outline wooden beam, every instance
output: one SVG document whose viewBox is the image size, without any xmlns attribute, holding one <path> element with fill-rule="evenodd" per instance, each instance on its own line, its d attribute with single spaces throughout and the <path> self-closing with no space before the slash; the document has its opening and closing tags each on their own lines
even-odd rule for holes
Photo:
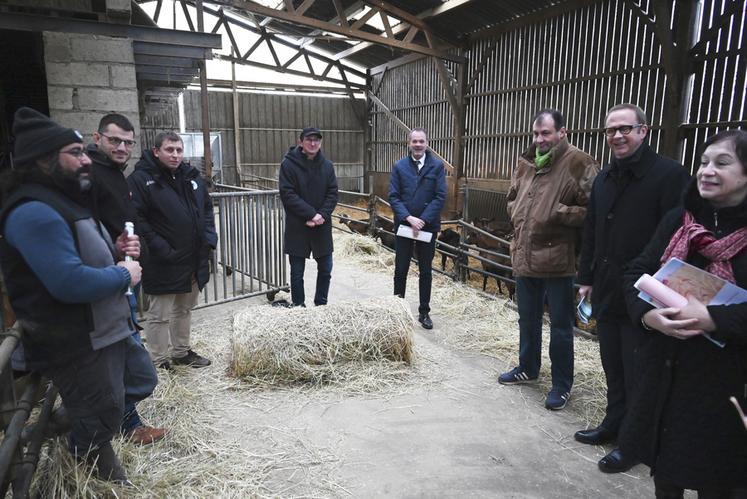
<svg viewBox="0 0 747 499">
<path fill-rule="evenodd" d="M 490 42 L 478 65 L 477 65 L 466 83 L 465 95 L 470 93 L 477 79 L 487 65 L 489 61 L 495 53 L 497 46 L 497 41 L 494 39 L 490 41 Z"/>
<path fill-rule="evenodd" d="M 395 39 L 392 29 L 389 22 L 387 13 L 383 11 L 380 10 L 379 12 L 383 27 L 384 27 L 384 31 L 386 34 L 387 38 L 391 39 Z"/>
<path fill-rule="evenodd" d="M 347 16 L 341 3 L 340 0 L 332 0 L 340 25 L 344 28 L 349 28 L 349 24 L 347 18 Z"/>
<path fill-rule="evenodd" d="M 363 0 L 363 2 L 372 8 L 376 8 L 384 12 L 391 14 L 395 17 L 419 28 L 424 30 L 429 28 L 422 19 L 417 16 L 394 6 L 382 0 Z"/>
<path fill-rule="evenodd" d="M 420 54 L 409 54 L 404 56 L 375 67 L 369 69 L 370 73 L 373 75 L 380 73 L 389 69 L 393 69 L 395 68 L 409 63 L 424 58 L 424 56 Z"/>
<path fill-rule="evenodd" d="M 431 58 L 436 66 L 440 81 L 443 87 L 455 118 L 458 119 L 460 113 L 457 98 L 454 93 L 452 82 L 450 76 L 443 60 L 435 58 Z"/>
<path fill-rule="evenodd" d="M 315 0 L 305 0 L 297 9 L 296 7 L 296 12 L 297 14 L 302 15 L 315 3 Z"/>
<path fill-rule="evenodd" d="M 367 93 L 368 98 L 380 108 L 391 121 L 396 125 L 409 133 L 412 128 L 406 124 L 401 120 L 378 98 L 369 91 Z M 431 148 L 429 148 L 434 155 L 441 160 L 442 160 L 445 166 L 451 173 L 455 172 L 454 166 L 450 163 L 441 155 Z"/>
<path fill-rule="evenodd" d="M 347 49 L 337 53 L 331 56 L 332 59 L 336 61 L 343 59 L 352 55 L 370 46 L 370 44 L 366 44 L 366 42 L 359 42 L 359 43 Z"/>
<path fill-rule="evenodd" d="M 331 68 L 331 62 L 324 74 L 318 75 L 314 74 L 292 69 L 254 61 L 248 59 L 232 57 L 233 56 L 216 55 L 216 59 L 234 62 L 237 64 L 245 65 L 262 68 L 312 79 L 319 81 L 325 81 L 341 85 L 346 85 L 345 80 L 327 77 L 327 74 Z M 361 90 L 365 90 L 365 85 L 352 82 L 349 82 L 350 85 Z"/>
<path fill-rule="evenodd" d="M 347 36 L 353 38 L 392 47 L 398 49 L 451 60 L 461 63 L 467 61 L 462 57 L 453 55 L 443 51 L 412 43 L 407 43 L 394 39 L 390 39 L 358 29 L 347 28 L 324 21 L 280 10 L 269 8 L 249 0 L 225 0 L 236 9 L 299 25 L 318 29 Z"/>
<path fill-rule="evenodd" d="M 270 39 L 272 42 L 286 46 L 295 50 L 300 50 L 304 52 L 306 59 L 310 55 L 316 59 L 326 63 L 335 62 L 334 60 L 316 52 L 310 53 L 298 43 L 294 43 L 286 39 L 269 32 L 265 29 L 262 23 L 258 23 L 253 15 L 249 14 L 250 18 L 255 22 L 256 26 L 250 24 L 231 17 L 225 16 L 227 23 L 234 26 L 240 27 L 261 36 L 253 45 L 242 57 L 246 59 L 261 43 L 265 39 Z M 344 66 L 346 71 L 350 74 L 358 77 L 364 79 L 366 78 L 366 73 L 348 66 Z M 220 16 L 220 10 L 215 10 L 208 7 L 204 7 L 205 12 L 215 16 Z M 313 73 L 313 68 L 310 72 Z"/>
</svg>

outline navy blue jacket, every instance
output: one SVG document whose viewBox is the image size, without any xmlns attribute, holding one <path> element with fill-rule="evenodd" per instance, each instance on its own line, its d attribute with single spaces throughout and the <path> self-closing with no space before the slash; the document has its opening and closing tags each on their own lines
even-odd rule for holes
<svg viewBox="0 0 747 499">
<path fill-rule="evenodd" d="M 389 199 L 394 214 L 395 232 L 398 226 L 403 223 L 410 225 L 404 220 L 409 216 L 414 216 L 423 220 L 425 224 L 422 230 L 430 232 L 436 232 L 440 230 L 440 215 L 444 205 L 447 191 L 444 165 L 442 161 L 434 157 L 430 151 L 426 151 L 424 165 L 419 172 L 410 155 L 401 159 L 394 165 L 390 180 Z"/>
</svg>

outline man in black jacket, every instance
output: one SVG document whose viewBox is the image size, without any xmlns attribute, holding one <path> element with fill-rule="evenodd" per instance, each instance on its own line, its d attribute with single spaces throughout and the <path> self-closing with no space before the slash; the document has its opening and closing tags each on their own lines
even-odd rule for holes
<svg viewBox="0 0 747 499">
<path fill-rule="evenodd" d="M 145 333 L 149 352 L 154 365 L 170 370 L 171 363 L 199 367 L 210 366 L 210 361 L 194 352 L 190 346 L 191 309 L 196 305 L 199 293 L 209 279 L 208 258 L 217 244 L 212 203 L 204 181 L 196 169 L 182 162 L 184 151 L 182 139 L 175 132 L 161 132 L 156 136 L 152 150 L 145 150 L 128 181 L 138 216 L 137 228 L 148 248 L 148 258 L 143 264 L 143 289 L 150 297 L 150 305 L 146 316 Z"/>
<path fill-rule="evenodd" d="M 312 254 L 317 263 L 317 275 L 314 305 L 326 305 L 331 277 L 333 246 L 331 216 L 339 198 L 336 177 L 332 163 L 321 154 L 322 136 L 320 129 L 313 128 L 304 128 L 299 137 L 299 145 L 290 148 L 282 161 L 279 174 L 279 189 L 286 216 L 284 240 L 285 251 L 289 256 L 291 272 L 291 296 L 293 306 L 305 306 L 304 280 L 305 260 Z"/>
<path fill-rule="evenodd" d="M 86 151 L 92 162 L 91 167 L 93 184 L 92 191 L 92 206 L 94 216 L 103 223 L 112 240 L 116 240 L 124 231 L 125 221 L 136 222 L 136 213 L 124 172 L 134 146 L 134 128 L 129 119 L 119 113 L 106 114 L 100 121 L 98 128 L 93 134 L 94 142 L 87 147 Z M 153 365 L 145 355 L 131 355 L 126 358 L 125 373 L 125 392 L 142 398 L 151 394 L 159 381 Z M 143 424 L 134 404 L 126 404 L 124 411 L 124 417 L 120 431 L 133 442 L 143 445 L 150 444 L 162 439 L 167 433 L 166 429 L 153 427 Z M 136 292 L 128 295 L 133 323 L 137 325 L 137 311 Z M 138 330 L 133 335 L 134 342 L 132 348 L 144 349 Z"/>
<path fill-rule="evenodd" d="M 614 158 L 595 179 L 585 221 L 582 249 L 577 281 L 580 286 L 579 295 L 591 300 L 593 315 L 596 319 L 601 358 L 607 381 L 607 402 L 606 415 L 599 427 L 576 432 L 575 439 L 585 444 L 599 445 L 616 440 L 636 383 L 637 353 L 646 335 L 640 325 L 632 323 L 626 308 L 622 285 L 623 267 L 638 256 L 653 235 L 661 218 L 678 203 L 689 176 L 687 171 L 681 164 L 655 153 L 645 142 L 648 131 L 647 118 L 640 108 L 632 104 L 621 104 L 611 108 L 606 116 L 605 133 Z M 625 456 L 631 454 L 630 450 L 616 448 L 598 462 L 600 470 L 607 473 L 625 472 L 636 463 Z"/>
</svg>

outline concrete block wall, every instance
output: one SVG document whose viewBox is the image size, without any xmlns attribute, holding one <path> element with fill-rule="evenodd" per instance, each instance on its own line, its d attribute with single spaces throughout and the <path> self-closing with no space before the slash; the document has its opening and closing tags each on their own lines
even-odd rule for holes
<svg viewBox="0 0 747 499">
<path fill-rule="evenodd" d="M 87 142 L 91 141 L 100 119 L 105 113 L 116 112 L 127 116 L 135 127 L 135 139 L 138 143 L 133 150 L 133 158 L 129 163 L 130 171 L 140 154 L 140 113 L 132 41 L 128 39 L 102 36 L 52 32 L 43 32 L 49 108 L 51 117 L 62 124 L 80 130 Z"/>
</svg>

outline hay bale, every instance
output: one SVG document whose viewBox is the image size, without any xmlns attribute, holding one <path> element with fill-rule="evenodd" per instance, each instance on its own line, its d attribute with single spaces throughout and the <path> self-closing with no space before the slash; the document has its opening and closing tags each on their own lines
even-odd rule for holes
<svg viewBox="0 0 747 499">
<path fill-rule="evenodd" d="M 407 303 L 401 298 L 387 297 L 358 302 L 336 303 L 321 307 L 287 309 L 265 306 L 252 307 L 234 315 L 229 373 L 240 378 L 258 379 L 273 383 L 290 383 L 303 382 L 317 384 L 339 379 L 347 370 L 339 368 L 349 363 L 390 362 L 410 364 L 413 359 L 413 319 Z"/>
</svg>

